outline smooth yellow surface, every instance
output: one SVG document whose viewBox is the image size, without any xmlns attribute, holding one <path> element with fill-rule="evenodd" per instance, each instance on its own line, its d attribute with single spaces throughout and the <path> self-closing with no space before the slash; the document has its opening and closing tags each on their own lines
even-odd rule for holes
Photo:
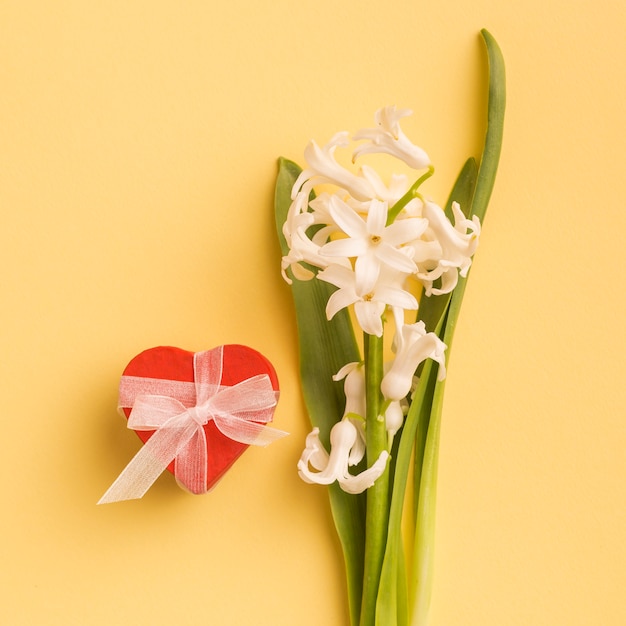
<svg viewBox="0 0 626 626">
<path fill-rule="evenodd" d="M 343 571 L 323 489 L 304 485 L 294 472 L 307 427 L 299 392 L 293 311 L 288 290 L 281 280 L 271 215 L 275 160 L 280 154 L 299 161 L 308 138 L 326 141 L 335 131 L 369 126 L 375 109 L 392 102 L 416 111 L 403 127 L 437 165 L 427 191 L 442 203 L 465 156 L 477 154 L 483 129 L 485 58 L 477 31 L 486 26 L 500 42 L 507 63 L 509 98 L 501 167 L 452 352 L 442 434 L 432 626 L 621 626 L 626 623 L 626 506 L 624 492 L 626 463 L 624 287 L 626 213 L 623 197 L 626 138 L 625 10 L 623 0 L 464 1 L 294 0 L 207 2 L 41 0 L 0 3 L 0 277 L 2 514 L 0 518 L 0 621 L 1 625 L 343 626 L 346 622 Z M 128 360 L 143 349 L 167 343 L 195 351 L 233 341 L 251 345 L 274 361 L 284 390 L 274 423 L 293 434 L 268 448 L 249 450 L 211 494 L 197 498 L 179 491 L 170 475 L 163 476 L 141 501 L 97 507 L 95 502 L 140 446 L 114 410 L 119 377 Z"/>
</svg>

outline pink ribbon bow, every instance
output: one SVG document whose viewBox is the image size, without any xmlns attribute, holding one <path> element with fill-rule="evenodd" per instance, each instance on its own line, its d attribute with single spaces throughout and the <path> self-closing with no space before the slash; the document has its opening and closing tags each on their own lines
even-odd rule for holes
<svg viewBox="0 0 626 626">
<path fill-rule="evenodd" d="M 141 498 L 170 463 L 175 459 L 175 476 L 178 484 L 195 494 L 206 493 L 208 452 L 204 425 L 211 420 L 222 434 L 233 440 L 244 444 L 264 446 L 288 434 L 264 425 L 271 420 L 278 396 L 266 374 L 256 375 L 232 386 L 221 386 L 223 359 L 223 346 L 211 350 L 194 354 L 194 383 L 129 376 L 123 376 L 120 385 L 119 408 L 132 408 L 128 421 L 128 427 L 134 430 L 156 430 L 102 497 L 98 504 Z"/>
</svg>

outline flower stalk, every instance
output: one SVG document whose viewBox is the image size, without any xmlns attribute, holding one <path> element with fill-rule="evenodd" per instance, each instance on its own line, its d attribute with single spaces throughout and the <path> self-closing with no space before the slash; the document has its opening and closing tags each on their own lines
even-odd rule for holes
<svg viewBox="0 0 626 626">
<path fill-rule="evenodd" d="M 375 609 L 386 541 L 389 510 L 388 506 L 389 490 L 389 470 L 387 466 L 385 470 L 366 494 L 365 545 L 364 578 L 361 618 L 361 626 L 375 626 Z M 366 388 L 366 430 L 367 464 L 372 465 L 383 451 L 387 451 L 387 434 L 385 421 L 381 414 L 381 396 L 380 387 L 383 371 L 383 338 L 364 333 L 364 341 Z"/>
<path fill-rule="evenodd" d="M 433 580 L 433 556 L 438 456 L 444 385 L 450 349 L 470 268 L 493 187 L 501 148 L 505 100 L 504 64 L 499 47 L 488 31 L 482 31 L 490 70 L 487 132 L 479 166 L 471 157 L 465 164 L 443 209 L 417 190 L 435 173 L 427 154 L 405 137 L 399 121 L 411 112 L 386 106 L 375 114 L 376 127 L 359 131 L 352 138 L 362 143 L 353 151 L 353 163 L 370 153 L 384 153 L 422 172 L 412 184 L 405 175 L 394 175 L 387 183 L 366 163 L 355 173 L 339 165 L 334 152 L 349 145 L 348 132 L 337 133 L 325 147 L 311 142 L 305 151 L 306 170 L 282 158 L 276 189 L 276 222 L 282 253 L 282 273 L 291 286 L 296 307 L 303 393 L 313 428 L 297 468 L 304 481 L 328 485 L 331 509 L 343 550 L 346 569 L 351 626 L 426 626 Z M 413 500 L 413 533 L 406 555 L 402 529 L 406 501 Z M 387 360 L 384 337 L 392 333 L 392 358 Z M 363 336 L 362 351 L 356 342 L 352 319 Z M 422 295 L 413 292 L 409 278 L 422 284 Z M 317 185 L 324 185 L 324 191 L 316 196 Z M 412 314 L 414 323 L 404 322 Z"/>
<path fill-rule="evenodd" d="M 410 202 L 419 196 L 418 190 L 422 183 L 424 182 L 434 174 L 434 167 L 429 164 L 427 172 L 420 177 L 402 197 L 390 208 L 387 220 L 387 225 L 391 224 L 406 206 Z"/>
</svg>

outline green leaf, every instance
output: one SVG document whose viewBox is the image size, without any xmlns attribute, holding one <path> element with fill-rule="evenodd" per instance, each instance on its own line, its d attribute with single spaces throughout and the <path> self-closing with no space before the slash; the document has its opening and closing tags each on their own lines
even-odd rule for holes
<svg viewBox="0 0 626 626">
<path fill-rule="evenodd" d="M 319 280 L 301 281 L 294 280 L 291 286 L 295 307 L 298 332 L 301 382 L 304 400 L 311 423 L 320 429 L 320 438 L 327 447 L 330 429 L 342 417 L 345 406 L 345 397 L 342 384 L 333 381 L 332 376 L 347 363 L 360 361 L 361 357 L 347 310 L 340 311 L 329 322 L 326 318 L 325 309 L 328 298 L 335 288 Z M 359 623 L 363 579 L 365 499 L 365 494 L 354 495 L 345 493 L 334 483 L 329 488 L 331 510 L 344 555 L 346 567 L 351 623 L 355 626 Z M 289 252 L 282 230 L 291 202 L 291 190 L 302 168 L 293 162 L 280 158 L 275 193 L 275 215 L 277 232 L 283 256 Z"/>
<path fill-rule="evenodd" d="M 501 51 L 493 36 L 485 28 L 481 31 L 487 51 L 489 70 L 489 83 L 487 121 L 487 128 L 474 196 L 472 202 L 472 214 L 478 216 L 482 222 L 484 218 L 494 185 L 502 146 L 505 108 L 506 104 L 506 81 L 504 59 Z"/>
<path fill-rule="evenodd" d="M 419 488 L 419 502 L 417 512 L 417 519 L 414 538 L 414 557 L 412 573 L 413 579 L 411 603 L 412 626 L 426 626 L 429 609 L 433 578 L 434 548 L 436 493 L 437 487 L 437 469 L 439 450 L 440 428 L 444 385 L 445 381 L 436 381 L 431 402 L 431 411 L 421 470 L 421 478 Z"/>
<path fill-rule="evenodd" d="M 437 381 L 433 393 L 430 416 L 422 463 L 419 474 L 419 491 L 413 561 L 414 584 L 412 588 L 412 626 L 426 626 L 427 622 L 433 578 L 435 515 L 440 429 L 445 381 Z M 487 50 L 489 66 L 489 90 L 487 131 L 476 182 L 476 186 L 472 200 L 471 214 L 476 215 L 483 221 L 495 181 L 502 141 L 506 95 L 505 73 L 503 56 L 495 39 L 485 30 L 481 30 Z M 447 346 L 448 359 L 468 278 L 460 278 L 451 296 L 448 312 L 444 322 L 442 339 Z"/>
<path fill-rule="evenodd" d="M 406 574 L 403 557 L 401 570 L 396 563 L 403 551 L 401 534 L 402 516 L 411 457 L 415 455 L 415 490 L 414 505 L 417 509 L 421 468 L 431 410 L 432 396 L 436 379 L 436 370 L 430 362 L 422 371 L 420 388 L 416 392 L 413 399 L 412 410 L 407 417 L 402 431 L 395 464 L 387 547 L 384 560 L 377 606 L 377 618 L 380 624 L 392 624 L 396 623 L 400 626 L 408 623 L 408 607 Z M 451 205 L 454 200 L 469 211 L 476 181 L 477 169 L 476 161 L 471 157 L 465 163 L 450 194 L 445 209 L 447 214 L 451 217 Z M 451 294 L 444 294 L 439 296 L 423 297 L 420 303 L 418 318 L 424 321 L 427 331 L 443 333 L 443 319 L 449 305 Z"/>
<path fill-rule="evenodd" d="M 433 360 L 426 360 L 403 427 L 397 454 L 391 500 L 386 551 L 384 557 L 377 603 L 377 619 L 379 624 L 405 626 L 408 622 L 407 582 L 404 564 L 400 567 L 398 563 L 399 553 L 403 550 L 402 541 L 402 516 L 413 446 L 419 422 L 424 411 L 430 411 L 430 397 L 437 369 Z"/>
<path fill-rule="evenodd" d="M 415 437 L 414 460 L 414 516 L 416 519 L 419 500 L 419 491 L 424 451 L 429 426 L 432 397 L 435 381 L 434 377 L 429 381 L 430 391 L 426 397 L 429 401 L 421 408 Z M 468 216 L 471 210 L 471 202 L 475 187 L 478 169 L 474 158 L 469 158 L 465 163 L 459 174 L 447 201 L 445 211 L 449 218 L 452 218 L 451 206 L 454 201 L 458 202 Z M 445 328 L 443 321 L 448 309 L 452 293 L 422 297 L 418 314 L 418 319 L 424 320 L 427 331 L 434 332 L 443 340 L 443 332 Z"/>
</svg>

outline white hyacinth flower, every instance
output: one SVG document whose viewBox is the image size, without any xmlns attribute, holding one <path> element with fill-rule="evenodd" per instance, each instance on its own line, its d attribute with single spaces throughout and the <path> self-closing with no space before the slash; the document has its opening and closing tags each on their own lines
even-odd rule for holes
<svg viewBox="0 0 626 626">
<path fill-rule="evenodd" d="M 292 203 L 286 220 L 283 226 L 283 233 L 289 248 L 289 253 L 282 258 L 281 267 L 283 277 L 287 283 L 292 284 L 286 273 L 287 268 L 291 269 L 295 278 L 299 280 L 309 280 L 315 276 L 314 272 L 301 264 L 305 263 L 319 269 L 326 268 L 332 260 L 319 255 L 320 249 L 333 233 L 340 230 L 333 222 L 328 210 L 329 194 L 323 193 L 308 204 L 312 211 L 308 211 L 299 194 Z M 335 259 L 335 263 L 351 268 L 349 260 Z M 312 236 L 308 236 L 309 228 L 318 226 Z"/>
<path fill-rule="evenodd" d="M 384 450 L 371 467 L 356 475 L 352 475 L 348 472 L 350 452 L 357 439 L 357 429 L 350 420 L 342 420 L 333 426 L 330 433 L 331 450 L 329 455 L 319 440 L 319 429 L 315 427 L 306 439 L 306 447 L 297 465 L 299 475 L 305 482 L 326 485 L 337 481 L 342 489 L 348 493 L 354 494 L 361 493 L 373 485 L 376 480 L 384 472 L 389 454 Z"/>
<path fill-rule="evenodd" d="M 304 154 L 308 167 L 300 173 L 294 184 L 292 191 L 292 199 L 295 199 L 298 193 L 303 194 L 307 199 L 311 190 L 315 185 L 329 183 L 337 186 L 346 191 L 357 200 L 364 201 L 371 199 L 374 195 L 373 189 L 367 180 L 349 171 L 337 162 L 334 155 L 337 147 L 347 147 L 349 143 L 347 132 L 340 132 L 333 136 L 328 144 L 321 148 L 312 140 L 305 149 Z"/>
<path fill-rule="evenodd" d="M 358 362 L 351 362 L 341 368 L 338 373 L 332 377 L 334 381 L 344 380 L 344 393 L 346 400 L 343 418 L 351 421 L 357 430 L 357 439 L 351 450 L 349 461 L 350 466 L 358 464 L 364 457 L 366 444 L 364 424 L 365 424 L 366 408 L 365 397 L 366 391 L 364 366 Z"/>
<path fill-rule="evenodd" d="M 476 215 L 470 220 L 466 218 L 457 202 L 453 202 L 452 207 L 454 218 L 454 226 L 450 221 L 441 207 L 434 203 L 426 201 L 422 210 L 422 215 L 429 221 L 429 230 L 433 233 L 437 245 L 441 249 L 439 258 L 434 259 L 434 267 L 418 272 L 417 276 L 424 283 L 426 296 L 433 294 L 437 295 L 451 292 L 455 287 L 458 281 L 458 275 L 465 277 L 471 265 L 472 257 L 478 246 L 480 231 L 480 221 Z M 433 282 L 441 277 L 441 285 L 437 288 L 433 288 Z"/>
<path fill-rule="evenodd" d="M 442 380 L 445 376 L 445 354 L 446 346 L 434 332 L 427 333 L 423 320 L 416 323 L 403 325 L 400 331 L 402 335 L 402 341 L 398 342 L 399 348 L 388 372 L 384 375 L 381 385 L 381 391 L 386 400 L 399 401 L 406 397 L 411 389 L 413 378 L 419 364 L 429 357 L 439 363 L 438 379 Z"/>
<path fill-rule="evenodd" d="M 374 191 L 376 198 L 386 202 L 389 207 L 393 206 L 397 201 L 405 195 L 409 188 L 408 177 L 403 174 L 391 174 L 390 179 L 388 184 L 385 183 L 375 169 L 366 164 L 362 164 L 359 170 L 360 174 L 368 181 Z"/>
<path fill-rule="evenodd" d="M 281 270 L 284 280 L 291 285 L 291 281 L 286 272 L 289 267 L 297 280 L 309 280 L 314 277 L 314 273 L 300 264 L 304 262 L 319 268 L 328 266 L 328 261 L 319 255 L 320 246 L 316 245 L 307 237 L 304 229 L 300 228 L 292 233 L 291 237 L 289 254 L 283 257 L 281 261 Z"/>
<path fill-rule="evenodd" d="M 351 207 L 336 196 L 331 196 L 329 204 L 329 212 L 335 223 L 347 236 L 327 243 L 318 251 L 321 256 L 343 259 L 355 258 L 356 288 L 361 294 L 372 290 L 379 277 L 382 265 L 402 273 L 409 274 L 417 271 L 417 267 L 410 257 L 399 249 L 402 245 L 419 237 L 427 229 L 428 221 L 420 218 L 409 218 L 386 225 L 388 210 L 386 203 L 376 200 L 370 202 L 367 216 L 365 220 Z"/>
<path fill-rule="evenodd" d="M 317 274 L 317 278 L 334 285 L 339 288 L 329 296 L 326 308 L 326 315 L 329 320 L 340 310 L 354 304 L 354 311 L 358 322 L 362 330 L 366 333 L 380 337 L 383 333 L 383 325 L 381 317 L 387 305 L 393 306 L 408 310 L 417 310 L 418 306 L 416 298 L 408 292 L 398 287 L 391 281 L 385 281 L 385 277 L 381 275 L 371 291 L 364 293 L 357 290 L 355 271 L 333 264 Z"/>
<path fill-rule="evenodd" d="M 288 270 L 299 281 L 317 277 L 338 287 L 329 300 L 325 311 L 329 320 L 341 309 L 353 304 L 358 323 L 366 333 L 381 336 L 383 332 L 382 316 L 389 305 L 397 318 L 406 310 L 417 310 L 417 300 L 406 289 L 406 278 L 412 275 L 422 284 L 426 296 L 448 293 L 455 288 L 459 276 L 466 277 L 478 244 L 480 225 L 478 218 L 466 219 L 457 203 L 452 204 L 453 224 L 439 206 L 419 196 L 409 199 L 409 183 L 406 175 L 392 175 L 389 184 L 385 184 L 377 172 L 368 165 L 362 165 L 357 174 L 342 166 L 335 158 L 336 149 L 349 146 L 349 138 L 347 132 L 340 132 L 321 148 L 312 140 L 304 151 L 308 167 L 300 173 L 292 188 L 292 202 L 282 231 L 290 251 L 282 259 L 282 276 L 289 282 Z M 378 152 L 387 153 L 418 169 L 432 168 L 425 152 L 410 142 L 400 128 L 400 120 L 411 112 L 390 106 L 381 109 L 375 114 L 376 128 L 359 131 L 354 139 L 366 142 L 355 150 L 355 155 Z M 329 185 L 330 189 L 311 199 L 311 194 L 317 185 Z M 395 218 L 391 224 L 387 223 L 390 210 Z M 392 206 L 402 203 L 398 213 Z M 413 186 L 426 179 L 423 175 Z"/>
<path fill-rule="evenodd" d="M 402 161 L 414 169 L 424 169 L 430 166 L 430 160 L 426 152 L 411 142 L 400 128 L 399 119 L 411 115 L 412 111 L 405 109 L 398 109 L 394 106 L 388 106 L 378 110 L 375 115 L 375 121 L 377 128 L 361 130 L 354 135 L 354 140 L 365 140 L 369 142 L 355 149 L 353 160 L 366 153 L 387 153 Z"/>
</svg>

